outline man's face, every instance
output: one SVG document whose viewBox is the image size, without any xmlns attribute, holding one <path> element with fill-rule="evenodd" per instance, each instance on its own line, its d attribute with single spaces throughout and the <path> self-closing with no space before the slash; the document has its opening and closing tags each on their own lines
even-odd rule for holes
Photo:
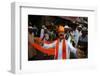
<svg viewBox="0 0 100 76">
<path fill-rule="evenodd" d="M 69 32 L 69 29 L 65 28 L 65 33 Z"/>
<path fill-rule="evenodd" d="M 60 39 L 63 39 L 64 37 L 64 32 L 59 32 L 59 34 L 58 34 Z"/>
</svg>

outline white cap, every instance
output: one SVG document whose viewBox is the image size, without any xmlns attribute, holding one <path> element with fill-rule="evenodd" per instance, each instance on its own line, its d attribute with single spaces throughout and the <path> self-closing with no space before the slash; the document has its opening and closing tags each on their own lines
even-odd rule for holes
<svg viewBox="0 0 100 76">
<path fill-rule="evenodd" d="M 47 29 L 45 26 L 44 29 Z"/>
<path fill-rule="evenodd" d="M 42 28 L 45 28 L 45 25 L 42 25 Z"/>
<path fill-rule="evenodd" d="M 68 24 L 67 26 L 66 24 L 64 28 L 69 28 Z"/>
<path fill-rule="evenodd" d="M 30 29 L 33 29 L 33 27 L 31 26 L 27 27 Z"/>
<path fill-rule="evenodd" d="M 81 23 L 78 27 L 82 28 L 82 24 Z"/>
</svg>

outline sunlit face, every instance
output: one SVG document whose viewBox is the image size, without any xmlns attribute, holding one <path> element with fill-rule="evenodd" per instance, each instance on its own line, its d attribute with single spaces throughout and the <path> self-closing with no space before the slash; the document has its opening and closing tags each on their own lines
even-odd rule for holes
<svg viewBox="0 0 100 76">
<path fill-rule="evenodd" d="M 64 31 L 65 29 L 65 33 L 66 33 L 70 30 L 65 28 Z"/>
<path fill-rule="evenodd" d="M 64 32 L 59 32 L 58 35 L 60 39 L 63 39 L 64 37 Z"/>
</svg>

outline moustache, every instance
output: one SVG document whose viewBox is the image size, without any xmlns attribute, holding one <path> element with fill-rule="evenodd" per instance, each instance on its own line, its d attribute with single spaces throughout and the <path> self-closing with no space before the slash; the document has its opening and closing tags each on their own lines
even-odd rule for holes
<svg viewBox="0 0 100 76">
<path fill-rule="evenodd" d="M 60 34 L 58 35 L 64 37 L 64 34 Z"/>
</svg>

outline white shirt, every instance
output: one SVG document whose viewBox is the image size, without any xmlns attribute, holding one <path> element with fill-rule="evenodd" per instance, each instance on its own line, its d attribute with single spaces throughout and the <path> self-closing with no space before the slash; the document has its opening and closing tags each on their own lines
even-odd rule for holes
<svg viewBox="0 0 100 76">
<path fill-rule="evenodd" d="M 77 46 L 79 39 L 79 38 L 81 35 L 81 30 L 80 33 L 77 29 L 72 33 L 74 33 L 75 45 L 76 46 Z"/>
<path fill-rule="evenodd" d="M 44 34 L 44 29 L 41 29 L 40 39 L 41 38 L 43 38 Z"/>
<path fill-rule="evenodd" d="M 70 52 L 73 52 L 76 56 L 76 51 L 77 49 L 73 47 L 71 43 L 66 40 L 65 39 L 66 47 L 66 53 L 68 60 L 70 57 Z M 58 59 L 62 59 L 62 49 L 63 41 L 62 39 L 59 43 L 58 55 Z M 44 43 L 43 47 L 46 48 L 54 48 L 56 46 L 57 40 L 53 42 L 54 43 L 48 44 Z"/>
</svg>

